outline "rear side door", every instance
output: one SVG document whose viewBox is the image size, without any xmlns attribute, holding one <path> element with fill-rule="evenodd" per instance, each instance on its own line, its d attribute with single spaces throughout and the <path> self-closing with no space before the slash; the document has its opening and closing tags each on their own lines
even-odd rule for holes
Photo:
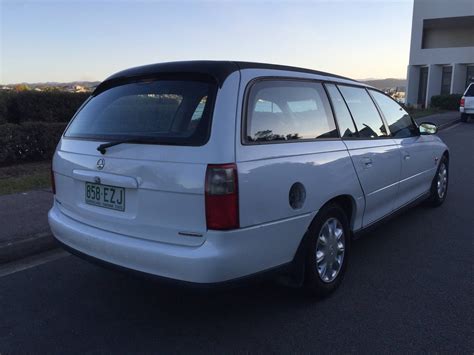
<svg viewBox="0 0 474 355">
<path fill-rule="evenodd" d="M 400 177 L 401 163 L 400 155 L 397 144 L 389 135 L 388 131 L 377 109 L 365 88 L 352 86 L 327 84 L 326 86 L 329 93 L 336 113 L 341 135 L 348 150 L 365 196 L 365 209 L 362 226 L 366 226 L 378 220 L 391 212 L 395 206 L 395 200 Z"/>
<path fill-rule="evenodd" d="M 329 101 L 322 83 L 313 80 L 294 78 L 292 72 L 243 70 L 242 75 L 242 85 L 241 100 L 243 104 L 242 129 L 236 130 L 236 160 L 238 167 L 240 222 L 242 228 L 259 226 L 261 234 L 272 233 L 272 242 L 268 255 L 275 261 L 286 262 L 291 260 L 300 242 L 315 214 L 322 205 L 335 196 L 346 195 L 353 196 L 357 209 L 363 208 L 363 195 L 347 149 L 339 137 Z"/>
<path fill-rule="evenodd" d="M 388 96 L 380 92 L 373 90 L 369 91 L 383 115 L 393 138 L 400 148 L 401 162 L 401 178 L 396 200 L 396 207 L 400 207 L 414 200 L 429 190 L 437 167 L 435 158 L 437 140 L 434 136 L 428 135 L 420 135 L 417 127 L 409 115 L 398 103 Z"/>
</svg>

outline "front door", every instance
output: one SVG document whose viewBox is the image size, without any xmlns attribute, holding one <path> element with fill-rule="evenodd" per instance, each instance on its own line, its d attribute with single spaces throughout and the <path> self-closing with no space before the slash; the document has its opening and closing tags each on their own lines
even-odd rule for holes
<svg viewBox="0 0 474 355">
<path fill-rule="evenodd" d="M 366 205 L 363 220 L 364 227 L 374 222 L 391 213 L 394 209 L 400 174 L 400 153 L 397 145 L 392 139 L 365 140 L 349 140 L 345 142 L 351 157 L 365 196 Z"/>
<path fill-rule="evenodd" d="M 433 155 L 433 136 L 421 136 L 415 123 L 406 111 L 394 100 L 390 97 L 378 91 L 373 90 L 369 90 L 380 111 L 384 117 L 394 141 L 399 147 L 401 162 L 401 172 L 399 188 L 395 202 L 395 208 L 398 208 L 412 201 L 429 190 L 431 182 L 433 178 L 436 167 Z"/>
<path fill-rule="evenodd" d="M 340 91 L 353 119 L 357 131 L 353 137 L 344 139 L 364 193 L 366 205 L 363 220 L 363 226 L 367 226 L 392 212 L 400 178 L 401 164 L 400 153 L 397 143 L 389 136 L 388 131 L 373 101 L 365 88 L 341 85 L 337 85 Z"/>
</svg>

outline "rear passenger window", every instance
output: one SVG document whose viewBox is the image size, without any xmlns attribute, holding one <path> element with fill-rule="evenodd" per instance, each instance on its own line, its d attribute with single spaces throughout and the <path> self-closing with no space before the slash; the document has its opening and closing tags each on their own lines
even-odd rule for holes
<svg viewBox="0 0 474 355">
<path fill-rule="evenodd" d="M 342 138 L 354 137 L 358 135 L 356 130 L 349 111 L 337 87 L 333 84 L 325 84 L 331 100 L 338 124 L 341 136 Z"/>
<path fill-rule="evenodd" d="M 341 85 L 342 86 L 338 86 L 348 106 L 357 127 L 360 138 L 374 138 L 388 136 L 385 127 L 376 107 L 371 98 L 365 89 L 361 88 Z"/>
<path fill-rule="evenodd" d="M 381 110 L 388 124 L 391 133 L 394 138 L 405 138 L 419 135 L 418 130 L 408 113 L 397 103 L 395 101 L 384 94 L 370 89 L 371 94 Z"/>
<path fill-rule="evenodd" d="M 246 142 L 291 141 L 304 139 L 333 138 L 338 136 L 337 131 L 327 97 L 321 84 L 310 82 L 286 81 L 287 80 L 277 81 L 264 80 L 258 82 L 251 87 L 247 108 L 246 125 Z"/>
</svg>

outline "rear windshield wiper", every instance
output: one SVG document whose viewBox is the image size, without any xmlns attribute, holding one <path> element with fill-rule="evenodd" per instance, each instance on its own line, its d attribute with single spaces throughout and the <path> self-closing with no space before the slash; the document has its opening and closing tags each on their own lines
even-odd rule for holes
<svg viewBox="0 0 474 355">
<path fill-rule="evenodd" d="M 155 143 L 157 139 L 147 138 L 139 138 L 135 137 L 137 138 L 132 138 L 121 140 L 114 141 L 106 143 L 100 144 L 97 148 L 97 149 L 101 154 L 105 154 L 106 153 L 106 149 L 120 144 L 129 143 L 145 143 L 143 144 L 150 143 Z"/>
</svg>

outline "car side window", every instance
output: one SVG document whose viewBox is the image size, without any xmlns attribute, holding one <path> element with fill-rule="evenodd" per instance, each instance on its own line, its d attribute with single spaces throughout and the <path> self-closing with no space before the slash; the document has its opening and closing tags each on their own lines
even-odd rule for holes
<svg viewBox="0 0 474 355">
<path fill-rule="evenodd" d="M 384 94 L 374 90 L 370 90 L 370 92 L 382 112 L 389 127 L 390 132 L 394 138 L 405 138 L 419 135 L 419 131 L 408 113 L 397 103 L 392 99 Z"/>
<path fill-rule="evenodd" d="M 385 126 L 375 105 L 365 88 L 341 85 L 338 85 L 342 95 L 347 104 L 356 125 L 360 138 L 364 139 L 369 138 L 371 139 L 379 137 L 384 137 L 388 136 Z"/>
<path fill-rule="evenodd" d="M 351 138 L 357 136 L 357 131 L 353 121 L 351 115 L 343 98 L 335 84 L 324 84 L 327 90 L 331 101 L 339 128 L 340 133 L 342 138 Z"/>
<path fill-rule="evenodd" d="M 263 80 L 255 83 L 250 89 L 246 111 L 245 142 L 294 141 L 305 139 L 332 138 L 339 137 L 327 96 L 321 83 L 286 80 Z"/>
</svg>

